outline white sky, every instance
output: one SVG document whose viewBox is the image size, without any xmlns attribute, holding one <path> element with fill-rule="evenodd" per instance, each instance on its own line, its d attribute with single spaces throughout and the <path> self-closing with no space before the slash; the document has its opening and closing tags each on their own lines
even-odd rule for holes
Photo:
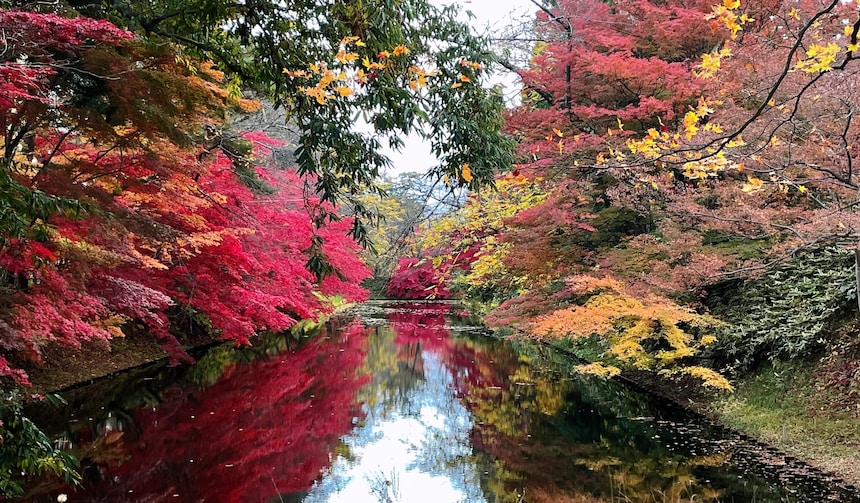
<svg viewBox="0 0 860 503">
<path fill-rule="evenodd" d="M 537 8 L 528 0 L 431 0 L 431 2 L 439 6 L 455 4 L 460 6 L 461 12 L 460 16 L 461 20 L 469 22 L 478 33 L 483 33 L 488 29 L 492 31 L 500 29 L 524 18 L 532 18 Z M 385 149 L 384 153 L 392 160 L 393 168 L 388 170 L 387 174 L 393 178 L 404 172 L 425 172 L 437 163 L 435 158 L 430 154 L 429 146 L 416 137 L 412 136 L 404 138 L 405 145 L 401 152 L 395 152 Z M 502 84 L 505 89 L 505 95 L 510 96 L 516 85 L 516 79 L 510 75 L 506 77 L 499 77 L 498 82 Z M 475 17 L 470 19 L 464 14 L 467 10 L 472 12 Z"/>
</svg>

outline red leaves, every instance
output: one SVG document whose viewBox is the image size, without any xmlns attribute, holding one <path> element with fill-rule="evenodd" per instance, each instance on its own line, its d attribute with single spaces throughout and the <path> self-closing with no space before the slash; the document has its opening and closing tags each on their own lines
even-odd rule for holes
<svg viewBox="0 0 860 503">
<path fill-rule="evenodd" d="M 450 292 L 446 289 L 443 275 L 433 267 L 430 261 L 413 258 L 404 258 L 399 260 L 397 267 L 387 287 L 387 292 L 391 297 L 401 299 L 421 299 L 434 298 L 445 299 L 450 297 Z"/>
<path fill-rule="evenodd" d="M 65 54 L 72 54 L 78 51 L 83 46 L 99 43 L 115 44 L 123 40 L 131 40 L 135 35 L 128 31 L 120 29 L 108 21 L 94 19 L 82 17 L 66 18 L 53 14 L 43 14 L 20 11 L 0 11 L 0 24 L 4 27 L 13 47 L 21 43 L 37 45 L 47 51 L 55 51 Z"/>
<path fill-rule="evenodd" d="M 194 76 L 169 53 L 131 45 L 126 52 L 111 49 L 134 36 L 104 21 L 4 10 L 0 15 L 7 45 L 0 59 L 0 125 L 8 134 L 0 152 L 13 159 L 17 183 L 52 198 L 79 201 L 91 209 L 82 220 L 54 211 L 54 217 L 22 218 L 26 239 L 9 239 L 0 250 L 0 287 L 12 292 L 0 299 L 0 349 L 39 361 L 45 344 L 75 348 L 88 339 L 105 341 L 119 334 L 130 319 L 143 324 L 176 362 L 187 358 L 171 330 L 168 314 L 176 302 L 192 307 L 224 338 L 246 343 L 259 330 L 285 331 L 299 319 L 314 318 L 331 307 L 323 297 L 339 295 L 348 301 L 364 299 L 366 292 L 358 285 L 369 273 L 357 256 L 358 247 L 347 235 L 349 219 L 316 228 L 309 214 L 321 203 L 313 194 L 303 193 L 304 184 L 314 185 L 286 168 L 266 169 L 273 148 L 284 144 L 258 131 L 243 139 L 254 148 L 253 156 L 239 157 L 248 147 L 238 138 L 219 138 L 216 144 L 186 145 L 220 120 L 229 104 L 228 93 L 209 77 L 210 68 L 202 63 Z M 305 267 L 313 235 L 322 238 L 321 252 L 337 274 L 319 283 Z M 25 383 L 25 377 L 0 356 L 0 373 Z M 267 190 L 250 190 L 248 180 Z M 122 81 L 109 77 L 122 71 Z"/>
</svg>

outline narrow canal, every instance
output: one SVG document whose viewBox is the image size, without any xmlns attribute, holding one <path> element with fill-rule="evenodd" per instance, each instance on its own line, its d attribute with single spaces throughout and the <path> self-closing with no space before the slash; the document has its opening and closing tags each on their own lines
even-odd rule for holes
<svg viewBox="0 0 860 503">
<path fill-rule="evenodd" d="M 199 356 L 196 366 L 183 368 L 152 367 L 67 392 L 68 408 L 39 411 L 36 421 L 83 461 L 84 487 L 76 489 L 47 483 L 32 489 L 27 500 L 56 502 L 64 494 L 68 502 L 512 502 L 860 502 L 858 493 L 789 458 L 736 436 L 662 400 L 617 383 L 571 373 L 572 362 L 541 346 L 490 339 L 454 305 L 443 303 L 367 303 L 334 320 L 315 337 L 303 342 L 284 336 L 267 338 L 254 348 L 216 347 Z"/>
</svg>

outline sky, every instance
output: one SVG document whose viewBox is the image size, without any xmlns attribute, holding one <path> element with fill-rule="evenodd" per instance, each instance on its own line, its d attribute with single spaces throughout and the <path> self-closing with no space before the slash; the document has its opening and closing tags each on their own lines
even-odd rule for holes
<svg viewBox="0 0 860 503">
<path fill-rule="evenodd" d="M 481 33 L 488 29 L 493 30 L 502 28 L 520 20 L 524 17 L 532 18 L 537 8 L 528 0 L 462 0 L 458 1 L 444 0 L 430 0 L 434 4 L 440 6 L 455 4 L 460 6 L 460 19 L 470 24 L 476 32 Z M 437 164 L 436 160 L 430 153 L 429 146 L 413 135 L 404 139 L 405 146 L 399 153 L 388 150 L 384 152 L 392 161 L 393 166 L 385 173 L 392 178 L 404 172 L 425 172 L 431 167 Z M 506 97 L 516 93 L 516 80 L 512 75 L 502 76 L 492 82 L 502 83 Z M 471 19 L 465 14 L 468 9 L 475 16 Z"/>
</svg>

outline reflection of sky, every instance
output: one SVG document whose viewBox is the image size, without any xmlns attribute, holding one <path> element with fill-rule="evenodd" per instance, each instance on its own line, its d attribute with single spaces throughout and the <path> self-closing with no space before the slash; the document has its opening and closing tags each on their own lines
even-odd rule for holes
<svg viewBox="0 0 860 503">
<path fill-rule="evenodd" d="M 400 401 L 402 408 L 382 413 L 393 405 L 381 402 L 367 412 L 366 422 L 343 440 L 352 455 L 352 461 L 339 456 L 320 482 L 312 488 L 304 502 L 480 502 L 485 500 L 481 491 L 478 468 L 470 459 L 469 431 L 472 425 L 468 411 L 458 401 L 454 394 L 452 377 L 437 355 L 424 353 L 424 379 L 409 390 L 409 399 Z"/>
</svg>

